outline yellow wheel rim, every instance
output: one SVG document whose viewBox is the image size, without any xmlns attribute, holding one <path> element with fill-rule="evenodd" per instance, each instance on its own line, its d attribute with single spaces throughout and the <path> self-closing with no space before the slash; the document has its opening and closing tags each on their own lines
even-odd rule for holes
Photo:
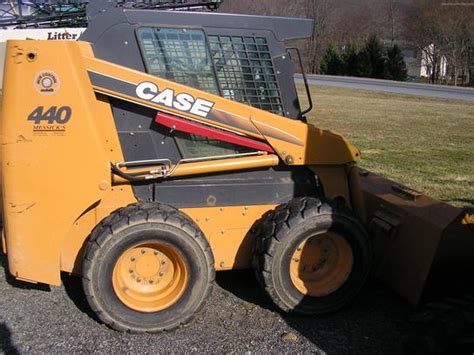
<svg viewBox="0 0 474 355">
<path fill-rule="evenodd" d="M 113 271 L 112 280 L 113 288 L 118 298 L 128 307 L 136 311 L 149 313 L 164 310 L 177 302 L 184 292 L 188 281 L 188 274 L 186 266 L 182 257 L 173 247 L 159 243 L 147 243 L 135 246 L 125 251 L 117 261 Z"/>
<path fill-rule="evenodd" d="M 342 286 L 347 280 L 352 270 L 353 264 L 353 254 L 352 249 L 348 242 L 338 234 L 331 232 L 326 233 L 313 236 L 303 241 L 296 249 L 290 262 L 290 277 L 295 287 L 304 295 L 315 297 L 320 297 L 328 295 L 334 292 Z"/>
</svg>

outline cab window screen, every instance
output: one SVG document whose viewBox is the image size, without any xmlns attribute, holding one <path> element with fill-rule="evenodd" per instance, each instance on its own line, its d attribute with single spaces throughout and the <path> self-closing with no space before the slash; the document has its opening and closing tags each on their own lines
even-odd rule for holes
<svg viewBox="0 0 474 355">
<path fill-rule="evenodd" d="M 214 94 L 220 95 L 211 57 L 204 32 L 198 29 L 149 28 L 138 28 L 138 37 L 147 71 L 152 74 L 175 82 L 189 86 Z M 190 158 L 236 154 L 249 150 L 247 149 L 223 142 L 180 132 L 173 132 L 178 146 L 184 158 Z"/>
<path fill-rule="evenodd" d="M 211 51 L 217 74 L 218 81 L 222 90 L 222 95 L 227 98 L 247 104 L 260 109 L 284 116 L 283 105 L 276 75 L 268 44 L 265 37 L 249 36 L 223 36 L 211 35 L 209 39 Z"/>
</svg>

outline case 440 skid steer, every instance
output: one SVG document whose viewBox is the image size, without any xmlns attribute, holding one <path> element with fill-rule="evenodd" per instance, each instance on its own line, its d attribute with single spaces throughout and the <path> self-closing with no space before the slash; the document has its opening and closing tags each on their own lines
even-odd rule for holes
<svg viewBox="0 0 474 355">
<path fill-rule="evenodd" d="M 119 331 L 152 332 L 172 329 L 189 320 L 200 309 L 212 286 L 215 271 L 254 268 L 256 276 L 270 298 L 284 311 L 315 315 L 336 310 L 351 301 L 363 285 L 375 260 L 374 272 L 413 304 L 419 301 L 425 284 L 436 274 L 461 281 L 473 253 L 473 237 L 462 211 L 364 171 L 355 167 L 361 153 L 340 135 L 306 124 L 295 89 L 293 63 L 283 41 L 311 36 L 312 21 L 303 19 L 240 16 L 211 13 L 156 11 L 120 7 L 103 1 L 102 8 L 93 7 L 89 14 L 89 26 L 80 41 L 8 41 L 1 116 L 1 167 L 4 233 L 2 239 L 11 275 L 21 280 L 59 286 L 61 271 L 81 275 L 87 301 L 103 322 Z"/>
</svg>

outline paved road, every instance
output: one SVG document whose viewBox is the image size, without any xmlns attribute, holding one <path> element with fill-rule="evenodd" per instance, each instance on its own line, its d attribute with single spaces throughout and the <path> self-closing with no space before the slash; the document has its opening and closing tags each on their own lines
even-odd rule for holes
<svg viewBox="0 0 474 355">
<path fill-rule="evenodd" d="M 345 88 L 359 89 L 382 92 L 387 92 L 411 95 L 415 95 L 450 99 L 454 99 L 474 102 L 474 88 L 463 88 L 447 86 L 400 82 L 384 80 L 336 76 L 316 75 L 309 75 L 308 78 L 309 83 L 325 86 L 331 86 Z M 298 73 L 295 77 L 297 82 L 302 82 L 302 77 Z"/>
<path fill-rule="evenodd" d="M 99 323 L 88 307 L 83 295 L 79 278 L 63 277 L 64 286 L 56 288 L 32 285 L 13 280 L 6 272 L 6 258 L 0 254 L 0 353 L 14 354 L 21 353 L 88 353 L 92 352 L 115 353 L 155 353 L 159 352 L 188 353 L 245 353 L 250 352 L 338 354 L 399 354 L 400 339 L 412 310 L 390 291 L 377 284 L 369 284 L 351 306 L 330 316 L 315 318 L 281 315 L 264 296 L 250 272 L 235 272 L 219 273 L 214 291 L 200 315 L 190 324 L 175 331 L 153 335 L 140 335 L 124 334 L 113 331 Z M 290 339 L 281 335 L 292 333 Z"/>
</svg>

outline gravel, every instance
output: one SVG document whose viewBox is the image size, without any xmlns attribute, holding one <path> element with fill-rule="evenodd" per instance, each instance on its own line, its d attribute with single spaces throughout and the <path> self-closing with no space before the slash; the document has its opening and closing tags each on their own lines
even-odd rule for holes
<svg viewBox="0 0 474 355">
<path fill-rule="evenodd" d="M 173 352 L 220 353 L 275 352 L 345 354 L 399 353 L 400 338 L 407 320 L 413 312 L 406 304 L 390 291 L 375 282 L 370 282 L 353 304 L 334 314 L 322 317 L 306 317 L 281 315 L 266 297 L 249 271 L 218 273 L 217 280 L 213 293 L 201 313 L 189 324 L 173 332 L 140 335 L 124 334 L 111 330 L 98 322 L 85 301 L 79 278 L 63 275 L 63 287 L 50 287 L 23 283 L 15 280 L 7 274 L 6 257 L 2 255 L 0 261 L 4 271 L 0 273 L 0 351 L 7 353 L 65 353 L 78 352 L 139 353 Z"/>
</svg>

